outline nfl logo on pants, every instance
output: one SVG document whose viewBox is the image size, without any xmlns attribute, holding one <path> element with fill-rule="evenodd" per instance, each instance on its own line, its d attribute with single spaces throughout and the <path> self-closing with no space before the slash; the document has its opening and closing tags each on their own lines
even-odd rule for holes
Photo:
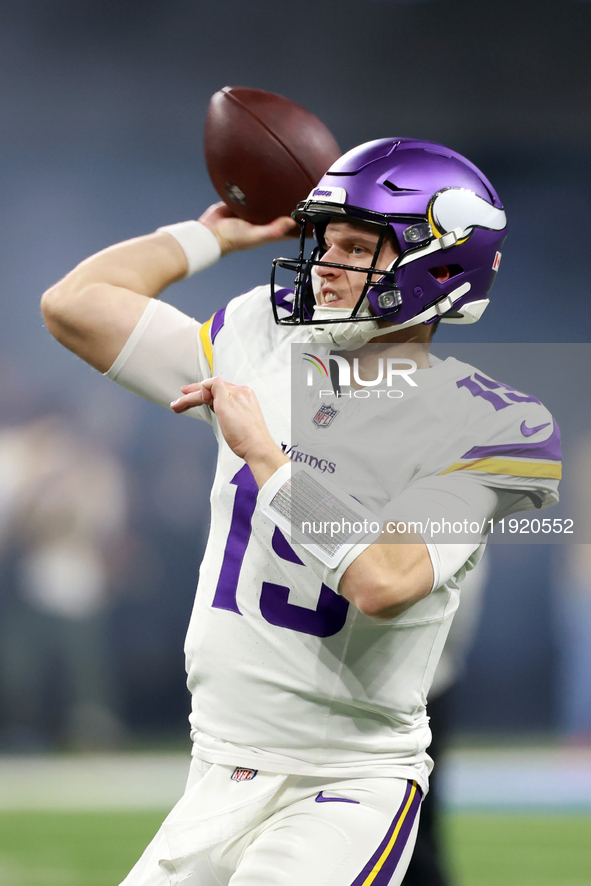
<svg viewBox="0 0 591 886">
<path fill-rule="evenodd" d="M 236 767 L 231 777 L 232 780 L 241 781 L 250 780 L 254 778 L 258 771 L 258 770 L 249 769 L 249 768 Z"/>
</svg>

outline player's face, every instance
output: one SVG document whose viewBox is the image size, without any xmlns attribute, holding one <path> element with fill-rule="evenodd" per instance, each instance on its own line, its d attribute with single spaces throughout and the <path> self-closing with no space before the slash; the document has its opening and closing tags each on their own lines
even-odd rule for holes
<svg viewBox="0 0 591 886">
<path fill-rule="evenodd" d="M 364 268 L 372 267 L 379 234 L 374 226 L 341 221 L 331 221 L 327 226 L 325 234 L 326 251 L 322 257 L 322 261 L 330 262 Z M 321 280 L 321 287 L 318 296 L 319 304 L 353 309 L 360 297 L 366 280 L 366 275 L 362 273 L 343 269 L 317 266 L 316 271 Z M 386 270 L 399 254 L 390 238 L 386 238 L 375 265 L 380 269 Z"/>
</svg>

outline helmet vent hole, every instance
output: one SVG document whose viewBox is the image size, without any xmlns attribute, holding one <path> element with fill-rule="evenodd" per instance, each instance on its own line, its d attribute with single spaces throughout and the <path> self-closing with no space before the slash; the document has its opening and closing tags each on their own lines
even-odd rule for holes
<svg viewBox="0 0 591 886">
<path fill-rule="evenodd" d="M 416 192 L 416 189 L 412 189 L 408 188 L 400 187 L 388 180 L 384 180 L 382 184 L 393 192 Z"/>
</svg>

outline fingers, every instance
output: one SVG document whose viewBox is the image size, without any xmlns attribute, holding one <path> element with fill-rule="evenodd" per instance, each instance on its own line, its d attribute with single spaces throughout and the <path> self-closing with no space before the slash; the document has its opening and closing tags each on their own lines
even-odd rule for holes
<svg viewBox="0 0 591 886">
<path fill-rule="evenodd" d="M 227 205 L 222 200 L 208 207 L 198 220 L 207 226 L 210 224 L 225 218 L 238 218 Z"/>
<path fill-rule="evenodd" d="M 211 388 L 202 383 L 193 383 L 193 384 L 181 386 L 182 396 L 170 404 L 171 408 L 175 413 L 180 414 L 193 407 L 205 405 L 212 405 L 213 399 Z"/>
<path fill-rule="evenodd" d="M 299 225 L 289 216 L 281 216 L 264 225 L 253 224 L 238 217 L 223 201 L 211 205 L 200 217 L 199 221 L 214 230 L 216 223 L 226 220 L 231 220 L 239 225 L 242 230 L 248 232 L 258 240 L 262 238 L 271 241 L 287 236 L 293 236 L 294 231 L 299 230 Z"/>
<path fill-rule="evenodd" d="M 263 452 L 266 448 L 277 449 L 269 433 L 259 402 L 253 390 L 249 386 L 232 384 L 219 377 L 212 377 L 201 382 L 181 386 L 182 396 L 170 404 L 172 409 L 177 415 L 197 406 L 208 405 L 215 413 L 220 431 L 229 447 L 234 453 L 248 462 L 250 455 Z"/>
<path fill-rule="evenodd" d="M 248 246 L 256 246 L 295 237 L 300 228 L 295 221 L 288 217 L 280 217 L 265 225 L 252 225 L 247 233 L 249 240 Z"/>
<path fill-rule="evenodd" d="M 282 216 L 277 218 L 265 225 L 256 225 L 235 216 L 231 209 L 222 203 L 211 206 L 198 220 L 211 230 L 218 240 L 223 254 L 252 248 L 272 242 L 292 237 L 299 231 L 299 225 L 288 216 Z"/>
<path fill-rule="evenodd" d="M 280 239 L 286 238 L 294 235 L 299 230 L 299 226 L 290 216 L 283 216 L 275 219 L 267 225 L 263 226 L 259 226 L 259 233 L 271 242 Z"/>
<path fill-rule="evenodd" d="M 209 405 L 213 410 L 214 399 L 221 401 L 227 399 L 229 395 L 228 385 L 219 377 L 213 377 L 200 382 L 181 386 L 182 396 L 170 404 L 171 408 L 175 413 L 180 414 L 191 408 L 204 405 Z"/>
<path fill-rule="evenodd" d="M 192 392 L 194 393 L 187 394 L 170 403 L 170 407 L 175 413 L 180 414 L 191 408 L 198 406 L 205 405 L 202 397 L 201 392 Z"/>
</svg>

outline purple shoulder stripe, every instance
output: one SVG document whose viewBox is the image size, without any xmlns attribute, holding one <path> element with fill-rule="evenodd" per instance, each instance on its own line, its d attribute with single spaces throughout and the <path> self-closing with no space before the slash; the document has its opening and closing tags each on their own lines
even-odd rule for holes
<svg viewBox="0 0 591 886">
<path fill-rule="evenodd" d="M 215 314 L 212 321 L 210 334 L 212 345 L 215 341 L 215 339 L 223 326 L 225 321 L 225 317 L 226 307 Z"/>
<path fill-rule="evenodd" d="M 505 444 L 486 446 L 475 446 L 460 457 L 464 459 L 469 459 L 489 457 L 516 457 L 544 459 L 561 461 L 561 441 L 559 427 L 554 419 L 553 432 L 549 438 L 540 442 L 534 442 L 527 440 L 512 444 Z"/>
</svg>

